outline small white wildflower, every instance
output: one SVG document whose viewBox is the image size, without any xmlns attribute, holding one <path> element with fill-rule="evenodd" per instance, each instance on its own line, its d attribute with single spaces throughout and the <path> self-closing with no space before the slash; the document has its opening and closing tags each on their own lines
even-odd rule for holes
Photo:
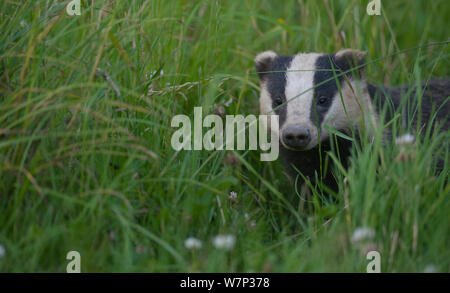
<svg viewBox="0 0 450 293">
<path fill-rule="evenodd" d="M 20 22 L 20 26 L 23 27 L 25 27 L 27 24 L 25 20 L 21 20 Z"/>
<path fill-rule="evenodd" d="M 438 273 L 439 270 L 438 269 L 435 265 L 431 264 L 430 264 L 426 266 L 424 270 L 424 273 Z"/>
<path fill-rule="evenodd" d="M 231 191 L 229 197 L 232 201 L 233 200 L 237 199 L 237 193 L 233 191 Z"/>
<path fill-rule="evenodd" d="M 352 235 L 351 240 L 352 243 L 356 243 L 361 242 L 365 240 L 370 240 L 374 238 L 375 236 L 375 232 L 372 228 L 366 227 L 360 227 L 356 228 Z"/>
<path fill-rule="evenodd" d="M 229 235 L 217 235 L 213 240 L 213 244 L 216 248 L 220 249 L 229 250 L 233 249 L 234 245 L 235 245 L 236 239 L 234 235 L 227 234 Z"/>
<path fill-rule="evenodd" d="M 6 252 L 6 251 L 3 245 L 0 244 L 0 258 L 3 258 L 5 256 Z"/>
<path fill-rule="evenodd" d="M 196 249 L 200 249 L 202 246 L 202 241 L 198 239 L 193 237 L 190 237 L 186 239 L 184 243 L 186 249 L 192 250 Z"/>
<path fill-rule="evenodd" d="M 155 76 L 158 72 L 157 70 L 152 70 L 154 71 L 150 71 L 150 72 L 145 74 L 146 79 L 149 79 L 155 77 Z M 159 73 L 159 76 L 163 76 L 164 74 L 164 70 L 160 70 Z"/>
<path fill-rule="evenodd" d="M 413 144 L 415 140 L 415 137 L 411 134 L 405 134 L 401 136 L 396 138 L 395 140 L 395 144 L 398 145 Z"/>
</svg>

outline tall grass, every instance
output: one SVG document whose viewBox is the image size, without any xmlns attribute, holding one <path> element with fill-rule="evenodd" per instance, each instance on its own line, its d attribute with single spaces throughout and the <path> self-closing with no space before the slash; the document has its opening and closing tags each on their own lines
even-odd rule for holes
<svg viewBox="0 0 450 293">
<path fill-rule="evenodd" d="M 284 54 L 303 52 L 334 52 L 345 46 L 368 51 L 369 61 L 366 71 L 370 81 L 381 84 L 417 83 L 421 79 L 449 75 L 448 23 L 450 8 L 446 1 L 383 1 L 382 16 L 366 16 L 366 1 L 83 1 L 81 16 L 66 16 L 65 7 L 69 1 L 31 0 L 18 1 L 4 0 L 0 5 L 0 244 L 5 250 L 0 259 L 0 272 L 65 272 L 67 251 L 76 250 L 82 255 L 82 272 L 330 272 L 365 272 L 367 262 L 365 252 L 370 249 L 380 250 L 382 272 L 450 271 L 449 135 L 448 131 L 418 140 L 412 145 L 404 146 L 383 140 L 381 131 L 371 140 L 354 147 L 349 168 L 335 168 L 339 184 L 338 200 L 315 205 L 314 212 L 306 212 L 278 162 L 260 162 L 258 152 L 176 151 L 170 146 L 172 116 L 178 114 L 192 115 L 194 106 L 201 106 L 205 115 L 223 107 L 227 114 L 256 114 L 258 110 L 258 81 L 253 66 L 253 57 L 259 52 L 269 49 Z M 236 236 L 236 245 L 231 251 L 216 249 L 211 240 L 220 233 Z M 359 226 L 375 230 L 375 237 L 366 243 L 353 243 L 350 238 Z M 186 250 L 184 240 L 194 236 L 203 242 L 202 249 Z M 439 156 L 444 159 L 444 170 L 436 176 L 436 161 Z M 400 125 L 393 123 L 394 136 L 402 134 Z M 231 191 L 237 192 L 237 201 L 228 198 Z M 337 157 L 329 158 L 339 166 Z M 422 135 L 411 129 L 418 139 Z"/>
</svg>

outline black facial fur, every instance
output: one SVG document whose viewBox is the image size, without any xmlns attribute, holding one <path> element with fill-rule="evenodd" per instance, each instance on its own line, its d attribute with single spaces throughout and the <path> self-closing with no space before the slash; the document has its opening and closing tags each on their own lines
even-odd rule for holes
<svg viewBox="0 0 450 293">
<path fill-rule="evenodd" d="M 272 100 L 272 107 L 277 115 L 279 115 L 279 122 L 280 128 L 286 119 L 286 99 L 285 95 L 286 81 L 286 70 L 288 69 L 293 58 L 293 56 L 277 56 L 271 60 L 270 64 L 264 64 L 265 71 L 271 71 L 271 72 L 260 74 L 260 78 L 263 80 L 267 80 L 267 89 L 269 93 Z M 261 67 L 257 66 L 258 72 Z"/>
<path fill-rule="evenodd" d="M 321 55 L 316 61 L 315 67 L 317 71 L 314 73 L 313 84 L 314 86 L 322 84 L 314 88 L 313 101 L 311 105 L 310 118 L 313 123 L 319 128 L 326 114 L 332 103 L 333 98 L 338 91 L 338 87 L 334 78 L 334 74 L 339 75 L 341 72 L 339 68 L 335 63 L 335 55 Z M 343 76 L 337 77 L 340 84 L 342 84 Z M 326 80 L 330 81 L 325 82 Z"/>
</svg>

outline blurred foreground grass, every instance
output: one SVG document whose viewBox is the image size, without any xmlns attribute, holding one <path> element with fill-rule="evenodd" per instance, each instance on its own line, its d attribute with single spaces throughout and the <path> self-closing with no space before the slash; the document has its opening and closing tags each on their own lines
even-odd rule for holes
<svg viewBox="0 0 450 293">
<path fill-rule="evenodd" d="M 373 248 L 381 252 L 382 272 L 450 271 L 450 189 L 448 185 L 449 133 L 443 133 L 404 149 L 390 142 L 381 145 L 381 135 L 361 149 L 355 147 L 348 171 L 338 170 L 340 184 L 339 201 L 318 205 L 314 213 L 304 213 L 278 162 L 260 162 L 258 151 L 240 152 L 237 160 L 233 153 L 200 151 L 174 151 L 170 145 L 172 117 L 177 114 L 192 115 L 194 106 L 201 106 L 205 115 L 222 106 L 228 114 L 258 113 L 258 80 L 253 68 L 253 58 L 259 52 L 270 49 L 283 54 L 302 52 L 333 52 L 345 47 L 367 50 L 370 60 L 380 59 L 368 65 L 367 72 L 372 82 L 395 85 L 436 76 L 449 76 L 449 45 L 423 46 L 449 40 L 450 6 L 447 1 L 383 1 L 382 16 L 368 16 L 365 12 L 367 1 L 82 1 L 82 16 L 68 17 L 65 12 L 66 1 L 4 0 L 0 4 L 0 244 L 4 250 L 0 258 L 0 272 L 65 272 L 67 251 L 74 250 L 81 252 L 83 272 L 365 272 L 367 263 L 365 252 Z M 231 250 L 218 249 L 213 244 L 214 236 L 233 235 L 237 241 Z M 367 227 L 376 234 L 371 240 L 356 242 L 350 239 L 358 227 Z M 436 160 L 432 155 L 440 153 L 445 160 L 445 168 L 439 176 L 435 175 Z M 202 241 L 201 249 L 188 250 L 184 241 L 192 236 Z M 394 160 L 403 152 L 414 159 Z M 237 201 L 229 198 L 230 191 L 237 192 Z M 409 48 L 415 48 L 400 54 L 395 53 Z"/>
</svg>

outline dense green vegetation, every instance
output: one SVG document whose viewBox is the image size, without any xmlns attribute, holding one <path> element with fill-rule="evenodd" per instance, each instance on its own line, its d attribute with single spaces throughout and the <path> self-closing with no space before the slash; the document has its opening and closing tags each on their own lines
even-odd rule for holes
<svg viewBox="0 0 450 293">
<path fill-rule="evenodd" d="M 318 188 L 312 198 L 314 211 L 306 211 L 299 195 L 294 192 L 279 162 L 260 162 L 258 151 L 174 151 L 171 146 L 171 118 L 178 113 L 192 116 L 194 106 L 201 106 L 205 115 L 223 107 L 227 114 L 258 114 L 259 82 L 252 63 L 256 54 L 269 49 L 285 55 L 301 52 L 334 52 L 342 48 L 352 48 L 368 51 L 367 76 L 374 83 L 392 85 L 449 75 L 449 33 L 450 6 L 447 1 L 383 1 L 381 16 L 367 16 L 366 1 L 163 1 L 141 0 L 119 1 L 82 1 L 81 16 L 67 16 L 65 8 L 68 1 L 5 0 L 0 2 L 0 194 L 0 272 L 66 272 L 66 253 L 74 249 L 82 254 L 82 272 L 365 272 L 367 263 L 365 251 L 374 249 L 380 251 L 382 272 L 450 272 L 450 188 L 448 184 L 449 132 L 426 137 L 416 129 L 409 129 L 419 139 L 412 145 L 396 145 L 394 141 L 381 142 L 381 130 L 370 140 L 353 149 L 349 169 L 335 169 L 340 186 L 335 201 L 326 200 Z M 233 235 L 237 243 L 229 250 L 215 247 L 213 240 L 216 235 Z M 364 242 L 350 241 L 355 231 L 363 226 L 376 234 Z M 200 249 L 187 249 L 184 243 L 191 236 L 203 241 Z M 435 170 L 438 157 L 444 159 L 444 170 L 437 176 Z M 404 133 L 397 121 L 391 121 L 396 136 Z M 232 191 L 237 193 L 237 199 L 229 198 Z"/>
</svg>

